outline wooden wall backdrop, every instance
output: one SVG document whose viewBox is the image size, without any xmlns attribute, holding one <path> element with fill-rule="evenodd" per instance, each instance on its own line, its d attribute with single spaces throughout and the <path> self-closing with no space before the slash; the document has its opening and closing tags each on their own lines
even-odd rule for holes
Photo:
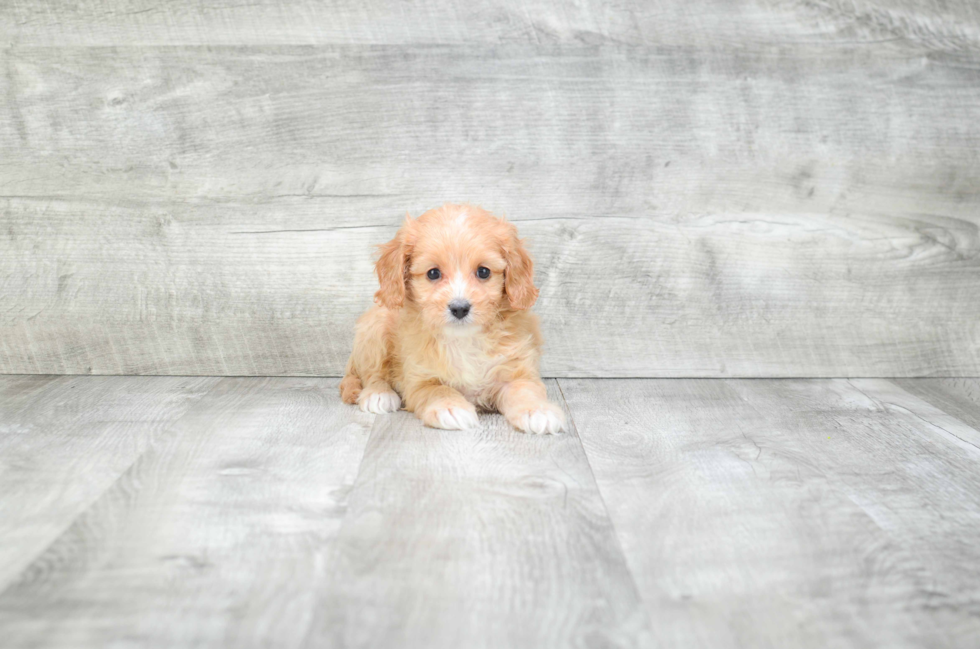
<svg viewBox="0 0 980 649">
<path fill-rule="evenodd" d="M 474 202 L 519 221 L 537 259 L 541 314 L 548 343 L 543 372 L 553 376 L 980 376 L 980 5 L 973 0 L 519 1 L 258 0 L 239 4 L 152 0 L 67 2 L 5 0 L 0 15 L 0 373 L 336 375 L 343 370 L 356 316 L 371 303 L 373 246 L 390 238 L 406 210 L 415 214 L 449 200 Z"/>
</svg>

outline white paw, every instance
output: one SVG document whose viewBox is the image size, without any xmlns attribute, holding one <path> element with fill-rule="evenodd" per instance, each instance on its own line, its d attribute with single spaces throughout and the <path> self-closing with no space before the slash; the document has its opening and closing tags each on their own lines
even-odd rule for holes
<svg viewBox="0 0 980 649">
<path fill-rule="evenodd" d="M 547 406 L 523 412 L 512 420 L 515 427 L 524 432 L 535 434 L 556 434 L 565 429 L 565 417 L 562 410 L 551 404 L 547 404 Z"/>
<path fill-rule="evenodd" d="M 455 407 L 448 407 L 450 408 L 438 409 L 433 412 L 433 416 L 429 418 L 429 422 L 435 427 L 451 430 L 456 430 L 474 428 L 478 427 L 479 423 L 476 412 L 465 408 Z"/>
<path fill-rule="evenodd" d="M 397 411 L 401 405 L 401 400 L 398 394 L 392 391 L 367 393 L 363 391 L 358 400 L 361 411 L 377 414 L 383 414 Z"/>
</svg>

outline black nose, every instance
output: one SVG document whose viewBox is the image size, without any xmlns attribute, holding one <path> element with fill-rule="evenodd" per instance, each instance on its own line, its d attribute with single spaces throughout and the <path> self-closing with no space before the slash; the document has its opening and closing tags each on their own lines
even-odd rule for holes
<svg viewBox="0 0 980 649">
<path fill-rule="evenodd" d="M 470 311 L 471 305 L 468 301 L 462 300 L 453 300 L 448 305 L 450 311 L 454 317 L 460 320 L 464 319 Z"/>
</svg>

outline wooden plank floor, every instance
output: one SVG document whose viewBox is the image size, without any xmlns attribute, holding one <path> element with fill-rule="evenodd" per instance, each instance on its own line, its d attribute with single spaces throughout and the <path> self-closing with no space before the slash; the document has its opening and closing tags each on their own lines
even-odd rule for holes
<svg viewBox="0 0 980 649">
<path fill-rule="evenodd" d="M 207 646 L 246 647 L 907 647 L 974 647 L 980 627 L 980 380 L 887 380 L 563 379 L 548 383 L 552 398 L 566 406 L 572 429 L 559 437 L 518 435 L 497 415 L 484 415 L 477 431 L 449 432 L 424 428 L 408 413 L 376 417 L 339 403 L 336 379 L 4 376 L 0 378 L 0 622 L 4 647 Z"/>
</svg>

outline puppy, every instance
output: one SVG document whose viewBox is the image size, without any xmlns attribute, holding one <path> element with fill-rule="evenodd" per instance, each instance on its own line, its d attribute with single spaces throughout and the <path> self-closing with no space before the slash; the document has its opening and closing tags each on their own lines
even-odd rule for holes
<svg viewBox="0 0 980 649">
<path fill-rule="evenodd" d="M 415 220 L 408 216 L 394 239 L 383 246 L 376 267 L 380 288 L 374 296 L 377 303 L 358 320 L 353 351 L 340 386 L 342 400 L 371 413 L 395 412 L 403 404 L 428 426 L 446 429 L 463 429 L 478 426 L 477 409 L 500 411 L 517 430 L 538 434 L 559 432 L 565 425 L 563 410 L 548 401 L 538 370 L 541 341 L 537 318 L 528 311 L 537 300 L 538 290 L 533 284 L 533 263 L 513 225 L 475 206 L 448 204 L 425 213 Z"/>
</svg>

